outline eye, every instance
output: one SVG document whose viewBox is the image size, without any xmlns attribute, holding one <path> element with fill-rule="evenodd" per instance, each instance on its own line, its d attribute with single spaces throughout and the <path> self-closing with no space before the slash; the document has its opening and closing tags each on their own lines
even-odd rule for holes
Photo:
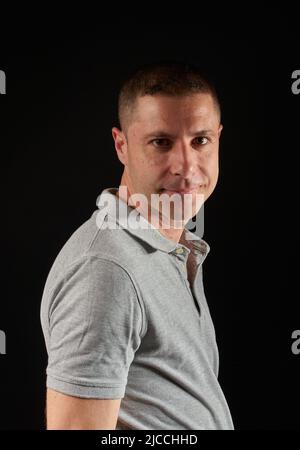
<svg viewBox="0 0 300 450">
<path fill-rule="evenodd" d="M 193 142 L 198 146 L 199 145 L 201 146 L 206 144 L 210 141 L 209 140 L 207 137 L 203 136 L 199 136 L 195 138 Z"/>
<path fill-rule="evenodd" d="M 153 139 L 151 142 L 155 147 L 160 148 L 169 148 L 171 144 L 171 141 L 169 139 L 165 138 L 155 138 L 157 139 Z"/>
</svg>

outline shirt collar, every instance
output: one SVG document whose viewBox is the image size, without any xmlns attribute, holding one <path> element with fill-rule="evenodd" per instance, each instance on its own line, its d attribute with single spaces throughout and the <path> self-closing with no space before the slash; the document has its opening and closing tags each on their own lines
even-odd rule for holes
<svg viewBox="0 0 300 450">
<path fill-rule="evenodd" d="M 139 239 L 145 242 L 157 250 L 160 250 L 167 253 L 174 253 L 179 256 L 178 251 L 179 247 L 183 249 L 183 255 L 179 255 L 184 259 L 187 259 L 189 253 L 192 252 L 198 264 L 203 262 L 210 250 L 208 243 L 192 232 L 185 228 L 179 242 L 177 243 L 165 237 L 153 226 L 134 208 L 129 205 L 119 197 L 115 196 L 119 188 L 114 187 L 103 189 L 97 200 L 98 205 L 100 200 L 104 198 L 109 200 L 106 209 L 106 214 L 104 215 L 102 220 L 104 221 L 107 215 L 109 216 L 113 215 L 119 228 L 120 227 L 124 229 Z M 136 220 L 140 221 L 146 226 L 136 228 L 131 226 L 129 216 L 136 224 Z M 117 208 L 117 200 L 119 200 L 119 214 L 116 214 Z M 124 226 L 125 220 L 126 222 L 126 226 Z"/>
</svg>

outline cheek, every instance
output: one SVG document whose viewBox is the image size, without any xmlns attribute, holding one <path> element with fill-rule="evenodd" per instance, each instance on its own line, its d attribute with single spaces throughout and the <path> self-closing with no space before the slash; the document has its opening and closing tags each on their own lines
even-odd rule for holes
<svg viewBox="0 0 300 450">
<path fill-rule="evenodd" d="M 151 152 L 145 153 L 145 159 L 146 165 L 150 168 L 158 168 L 164 166 L 166 163 L 167 158 L 166 155 L 157 153 L 150 151 Z"/>
<path fill-rule="evenodd" d="M 143 171 L 143 176 L 148 179 L 159 179 L 165 171 L 168 166 L 168 161 L 166 155 L 160 154 L 156 154 L 148 152 L 149 153 L 145 152 L 143 158 L 141 158 L 140 165 Z"/>
<path fill-rule="evenodd" d="M 130 158 L 128 170 L 129 169 L 132 179 L 134 179 L 138 186 L 142 189 L 148 190 L 152 192 L 153 188 L 157 189 L 156 188 L 159 181 L 162 177 L 163 170 L 162 166 L 162 162 L 158 161 L 157 162 L 157 158 L 147 158 L 147 155 L 139 155 L 138 157 L 134 157 Z"/>
<path fill-rule="evenodd" d="M 147 162 L 144 157 L 140 153 L 136 152 L 131 154 L 128 160 L 128 169 L 132 177 L 138 179 L 142 178 L 145 173 L 147 169 Z"/>
<path fill-rule="evenodd" d="M 202 161 L 202 165 L 203 169 L 207 172 L 208 175 L 214 178 L 218 173 L 219 168 L 219 164 L 218 155 L 215 151 L 214 153 L 211 153 L 205 157 Z"/>
<path fill-rule="evenodd" d="M 209 180 L 208 191 L 209 196 L 213 191 L 215 188 L 217 184 L 219 173 L 219 166 L 218 157 L 213 157 L 209 162 L 207 169 L 207 175 Z"/>
</svg>

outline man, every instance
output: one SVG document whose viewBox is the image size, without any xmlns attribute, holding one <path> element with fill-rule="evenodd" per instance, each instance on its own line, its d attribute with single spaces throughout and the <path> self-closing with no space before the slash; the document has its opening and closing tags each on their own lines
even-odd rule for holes
<svg viewBox="0 0 300 450">
<path fill-rule="evenodd" d="M 124 83 L 119 96 L 120 129 L 113 127 L 112 132 L 118 157 L 124 167 L 120 188 L 105 188 L 99 199 L 99 204 L 108 208 L 94 213 L 71 237 L 56 258 L 45 285 L 41 309 L 41 320 L 49 357 L 47 372 L 47 429 L 233 429 L 229 410 L 218 381 L 218 352 L 213 325 L 204 293 L 202 278 L 202 264 L 209 250 L 208 243 L 184 227 L 188 220 L 196 214 L 202 203 L 213 193 L 218 177 L 218 149 L 221 130 L 220 107 L 215 90 L 196 68 L 181 63 L 165 63 L 146 66 L 137 71 Z M 168 213 L 162 208 L 167 199 L 180 198 L 187 204 L 186 195 L 190 201 L 188 218 L 184 208 L 179 215 L 174 202 Z M 153 193 L 166 199 L 150 209 Z M 139 226 L 132 226 L 133 212 L 139 220 Z M 116 217 L 117 206 L 124 212 Z M 160 218 L 154 227 L 154 216 Z"/>
</svg>

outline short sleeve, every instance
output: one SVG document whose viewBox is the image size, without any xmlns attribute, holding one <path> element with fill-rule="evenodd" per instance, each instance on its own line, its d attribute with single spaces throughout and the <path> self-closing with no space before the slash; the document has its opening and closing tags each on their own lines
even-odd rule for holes
<svg viewBox="0 0 300 450">
<path fill-rule="evenodd" d="M 49 302 L 48 318 L 49 322 L 47 381 L 47 387 L 69 395 L 86 398 L 112 399 L 124 397 L 129 367 L 141 342 L 142 312 L 133 283 L 126 271 L 116 263 L 97 257 L 88 257 L 73 265 L 52 290 L 52 296 Z"/>
</svg>

